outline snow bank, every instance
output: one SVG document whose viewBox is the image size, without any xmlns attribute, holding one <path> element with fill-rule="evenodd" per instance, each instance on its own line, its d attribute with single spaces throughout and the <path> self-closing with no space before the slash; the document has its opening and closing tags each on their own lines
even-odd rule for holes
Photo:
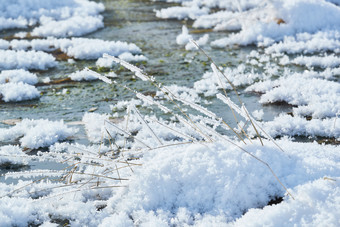
<svg viewBox="0 0 340 227">
<path fill-rule="evenodd" d="M 51 121 L 42 119 L 38 120 L 34 120 L 24 119 L 24 120 L 12 127 L 7 129 L 0 129 L 0 140 L 2 141 L 15 140 L 20 138 L 20 142 L 21 146 L 29 148 L 34 149 L 41 147 L 47 147 L 53 144 L 58 141 L 64 140 L 68 137 L 72 136 L 76 131 L 75 129 L 69 128 L 65 125 L 63 121 Z"/>
<path fill-rule="evenodd" d="M 15 69 L 31 69 L 46 70 L 49 68 L 54 67 L 58 64 L 57 63 L 52 55 L 39 51 L 26 51 L 18 50 L 20 51 L 10 50 L 0 50 L 0 70 Z"/>
<path fill-rule="evenodd" d="M 277 217 L 283 212 L 286 223 L 326 223 L 330 226 L 337 226 L 339 190 L 338 183 L 340 170 L 338 146 L 320 145 L 316 143 L 299 143 L 286 140 L 275 140 L 285 153 L 270 141 L 264 140 L 264 147 L 257 141 L 248 145 L 222 137 L 213 143 L 201 142 L 186 144 L 178 141 L 170 146 L 161 146 L 153 149 L 131 150 L 124 151 L 121 155 L 115 154 L 113 149 L 105 147 L 57 144 L 50 148 L 50 153 L 41 153 L 43 159 L 50 156 L 63 157 L 74 157 L 82 172 L 74 171 L 72 175 L 72 182 L 78 181 L 78 184 L 61 187 L 61 183 L 48 181 L 31 184 L 31 180 L 21 181 L 15 185 L 5 185 L 1 183 L 1 195 L 5 195 L 0 202 L 0 216 L 4 222 L 10 225 L 26 225 L 31 222 L 39 224 L 52 222 L 53 218 L 69 219 L 71 225 L 80 226 L 130 225 L 173 226 L 198 226 L 215 225 L 222 226 L 242 224 L 254 219 L 254 223 L 273 225 L 281 223 L 281 219 Z M 239 147 L 254 155 L 267 163 L 296 200 L 289 196 L 265 164 L 243 151 Z M 283 197 L 283 202 L 273 206 L 267 206 L 268 201 L 277 197 Z M 100 117 L 95 114 L 84 115 L 92 125 L 99 125 L 94 120 Z M 134 152 L 137 155 L 143 152 L 143 156 L 135 160 L 129 159 Z M 70 173 L 65 171 L 66 180 L 71 182 Z M 160 126 L 151 125 L 156 131 L 161 130 Z M 26 174 L 37 175 L 42 173 L 31 171 Z M 10 192 L 17 188 L 22 188 L 13 195 Z M 117 176 L 130 180 L 118 181 Z M 47 170 L 45 174 L 57 174 Z M 258 218 L 262 213 L 265 218 Z M 20 214 L 20 219 L 15 215 Z M 102 177 L 94 177 L 106 174 Z"/>
<path fill-rule="evenodd" d="M 34 28 L 32 34 L 40 36 L 55 36 L 59 37 L 74 36 L 79 36 L 96 30 L 99 28 L 103 27 L 102 16 L 98 15 L 105 9 L 103 4 L 85 0 L 69 0 L 71 1 L 63 0 L 57 2 L 53 0 L 39 1 L 27 1 L 23 2 L 19 0 L 11 1 L 13 0 L 1 0 L 0 9 L 1 14 L 0 19 L 0 30 L 14 28 L 25 28 L 32 26 L 39 25 L 38 27 Z"/>
</svg>

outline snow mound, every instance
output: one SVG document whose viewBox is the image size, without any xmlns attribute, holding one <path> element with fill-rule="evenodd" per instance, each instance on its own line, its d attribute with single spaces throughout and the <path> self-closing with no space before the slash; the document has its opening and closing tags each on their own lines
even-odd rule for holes
<svg viewBox="0 0 340 227">
<path fill-rule="evenodd" d="M 79 36 L 95 31 L 100 28 L 104 27 L 103 21 L 102 23 L 103 18 L 99 16 L 95 17 L 91 16 L 84 17 L 80 16 L 76 16 L 67 19 L 58 21 L 50 20 L 43 21 L 42 25 L 34 29 L 31 34 L 35 36 L 46 37 L 52 36 L 57 37 L 62 37 Z"/>
<path fill-rule="evenodd" d="M 69 137 L 76 133 L 76 129 L 69 128 L 65 125 L 63 121 L 51 121 L 43 119 L 37 120 L 24 119 L 24 120 L 17 124 L 11 128 L 7 129 L 0 129 L 0 140 L 5 141 L 10 140 L 14 140 L 20 138 L 20 142 L 21 146 L 29 148 L 34 149 L 41 147 L 47 147 L 59 141 L 64 140 Z"/>
<path fill-rule="evenodd" d="M 340 66 L 340 58 L 336 56 L 333 54 L 334 55 L 324 56 L 309 56 L 311 57 L 304 56 L 300 56 L 295 58 L 292 62 L 293 63 L 299 65 L 304 65 L 308 67 L 314 67 L 329 68 L 333 68 L 339 66 Z"/>
<path fill-rule="evenodd" d="M 99 79 L 93 75 L 94 74 L 90 72 L 86 69 L 83 70 L 74 72 L 68 76 L 72 79 L 70 80 L 76 81 L 80 81 L 84 80 L 88 81 L 95 80 Z"/>
<path fill-rule="evenodd" d="M 263 93 L 260 100 L 261 103 L 266 103 L 285 102 L 298 107 L 293 107 L 293 112 L 295 115 L 310 116 L 316 118 L 335 117 L 340 111 L 340 84 L 336 82 L 313 78 L 311 79 L 301 77 L 301 74 L 294 74 L 288 77 L 283 77 L 273 81 L 267 81 L 255 83 L 246 89 L 246 91 L 253 91 Z"/>
<path fill-rule="evenodd" d="M 0 84 L 8 83 L 9 82 L 16 83 L 21 82 L 32 85 L 36 84 L 38 81 L 36 74 L 20 69 L 18 70 L 4 70 L 1 72 L 0 73 Z"/>
<path fill-rule="evenodd" d="M 265 165 L 234 146 L 224 142 L 219 142 L 212 144 L 194 144 L 186 146 L 179 146 L 175 149 L 157 149 L 144 155 L 143 160 L 143 165 L 132 178 L 127 189 L 123 190 L 109 200 L 108 209 L 112 214 L 103 221 L 102 225 L 110 223 L 131 223 L 143 225 L 160 225 L 165 226 L 176 225 L 183 226 L 187 225 L 202 226 L 218 224 L 224 226 L 236 220 L 243 223 L 243 218 L 249 218 L 242 213 L 263 212 L 259 209 L 266 205 L 271 198 L 283 196 L 284 191 Z M 292 193 L 296 200 L 286 195 L 283 203 L 276 206 L 285 206 L 287 213 L 295 212 L 295 208 L 309 199 L 322 206 L 307 206 L 314 209 L 312 214 L 320 212 L 326 214 L 328 201 L 323 202 L 323 198 L 329 200 L 328 193 L 338 199 L 338 187 L 330 182 L 319 179 L 325 176 L 329 178 L 339 178 L 339 169 L 337 165 L 338 155 L 336 151 L 336 147 L 313 144 L 296 143 L 288 141 L 277 141 L 287 153 L 283 153 L 273 146 L 269 141 L 265 141 L 266 146 L 254 145 L 243 146 L 243 148 L 260 158 L 269 164 L 273 170 Z M 319 221 L 327 221 L 335 226 L 337 213 L 336 209 L 329 213 L 330 220 L 325 216 L 320 216 Z M 294 220 L 301 223 L 306 218 L 312 221 L 310 213 L 299 209 L 299 216 Z M 316 194 L 311 185 L 317 185 L 325 189 Z M 267 219 L 271 223 L 280 223 L 278 219 Z M 340 206 L 332 200 L 332 208 Z M 301 191 L 308 193 L 308 198 Z M 286 206 L 293 203 L 298 205 Z"/>
<path fill-rule="evenodd" d="M 39 51 L 27 51 L 18 50 L 20 51 L 10 50 L 0 50 L 0 70 L 15 69 L 31 69 L 46 70 L 49 68 L 54 67 L 58 64 L 57 63 L 52 55 Z"/>
<path fill-rule="evenodd" d="M 10 83 L 0 84 L 0 96 L 4 102 L 17 102 L 27 100 L 36 99 L 40 97 L 40 92 L 34 86 L 21 82 L 17 82 L 19 83 Z"/>
</svg>

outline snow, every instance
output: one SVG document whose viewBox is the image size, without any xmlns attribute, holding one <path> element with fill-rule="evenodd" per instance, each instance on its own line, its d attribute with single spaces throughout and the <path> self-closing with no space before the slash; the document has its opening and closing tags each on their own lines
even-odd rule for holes
<svg viewBox="0 0 340 227">
<path fill-rule="evenodd" d="M 14 140 L 19 139 L 21 146 L 29 148 L 34 149 L 41 147 L 47 147 L 59 141 L 64 140 L 69 137 L 76 133 L 76 129 L 69 128 L 65 125 L 63 121 L 51 121 L 43 119 L 37 120 L 23 119 L 21 122 L 12 127 L 7 129 L 3 128 L 0 128 L 0 140 L 3 141 Z"/>
<path fill-rule="evenodd" d="M 109 116 L 107 115 L 103 115 L 95 113 L 85 113 L 82 120 L 84 122 L 87 135 L 90 141 L 95 142 L 100 142 L 100 141 L 103 136 L 105 131 L 105 127 L 104 125 L 105 121 L 109 119 Z"/>
<path fill-rule="evenodd" d="M 339 177 L 332 179 L 320 179 L 298 186 L 293 189 L 293 192 L 296 196 L 296 200 L 285 201 L 279 204 L 265 207 L 264 209 L 252 209 L 241 218 L 234 223 L 234 226 L 288 226 L 292 225 L 309 226 L 336 226 L 339 224 L 338 215 L 340 215 L 339 208 L 333 203 L 339 199 Z"/>
<path fill-rule="evenodd" d="M 294 197 L 288 195 L 265 165 L 233 145 L 223 140 L 208 144 L 179 144 L 176 148 L 164 147 L 145 152 L 141 160 L 142 166 L 132 166 L 134 172 L 124 188 L 81 190 L 76 193 L 64 193 L 60 183 L 44 182 L 29 184 L 21 182 L 16 187 L 27 184 L 15 196 L 3 196 L 0 214 L 6 222 L 12 225 L 24 225 L 34 220 L 38 223 L 51 222 L 50 212 L 54 216 L 66 218 L 74 225 L 104 226 L 110 224 L 133 225 L 158 225 L 165 226 L 178 225 L 182 226 L 187 225 L 201 226 L 218 224 L 223 225 L 249 225 L 253 224 L 274 226 L 283 223 L 304 223 L 311 224 L 326 223 L 330 226 L 337 226 L 339 205 L 335 201 L 339 200 L 339 155 L 335 146 L 292 142 L 286 139 L 277 141 L 285 152 L 281 151 L 267 139 L 264 147 L 257 143 L 250 145 L 235 143 L 269 164 L 272 169 Z M 50 150 L 55 155 L 62 151 L 64 155 L 82 152 L 81 162 L 85 162 L 88 156 L 98 153 L 98 147 L 61 144 Z M 279 205 L 265 206 L 274 196 L 283 196 L 284 200 Z M 47 186 L 52 189 L 43 192 L 43 198 L 36 200 L 30 197 Z M 107 207 L 100 212 L 96 212 L 96 203 L 102 202 L 105 197 Z M 104 167 L 92 167 L 88 165 L 86 172 L 97 172 Z M 2 189 L 6 192 L 13 190 L 13 185 L 5 185 Z M 120 176 L 126 175 L 130 170 L 126 168 L 120 170 Z M 22 204 L 25 208 L 18 211 L 18 204 Z M 114 164 L 111 159 L 101 163 Z M 83 213 L 75 212 L 82 207 Z M 19 213 L 21 218 L 14 216 Z M 120 185 L 119 180 L 114 185 Z M 74 174 L 75 179 L 81 180 Z"/>
<path fill-rule="evenodd" d="M 197 48 L 194 44 L 189 41 L 194 39 L 193 38 L 192 35 L 189 34 L 188 28 L 184 25 L 182 27 L 182 33 L 177 36 L 176 39 L 176 43 L 179 45 L 185 45 L 185 49 L 188 50 L 196 50 Z M 207 44 L 209 38 L 209 34 L 205 34 L 196 41 L 196 42 L 199 46 L 203 46 Z"/>
<path fill-rule="evenodd" d="M 78 81 L 87 80 L 85 81 L 97 80 L 98 78 L 93 75 L 93 74 L 88 71 L 89 70 L 83 69 L 85 70 L 77 71 L 69 75 L 69 78 L 72 78 L 70 79 L 74 81 Z"/>
<path fill-rule="evenodd" d="M 308 67 L 315 67 L 328 68 L 332 68 L 336 67 L 340 65 L 340 58 L 336 56 L 333 54 L 334 55 L 324 56 L 312 56 L 308 57 L 306 56 L 302 56 L 296 57 L 293 61 L 292 59 L 292 63 L 299 65 L 304 65 Z"/>
<path fill-rule="evenodd" d="M 336 82 L 312 78 L 313 79 L 304 78 L 299 74 L 295 74 L 288 77 L 282 77 L 273 81 L 267 81 L 255 83 L 247 88 L 246 91 L 253 91 L 263 93 L 265 93 L 261 96 L 260 103 L 266 103 L 285 102 L 289 104 L 297 106 L 292 108 L 295 115 L 310 116 L 314 118 L 335 117 L 340 110 L 340 102 L 339 98 L 340 92 L 340 84 Z"/>
<path fill-rule="evenodd" d="M 252 47 L 242 49 L 243 61 L 221 69 L 223 76 L 215 65 L 190 87 L 158 84 L 169 96 L 160 91 L 153 97 L 136 92 L 137 99 L 115 101 L 111 107 L 113 114 L 84 113 L 82 123 L 87 135 L 86 145 L 67 140 L 77 134 L 77 128 L 65 124 L 63 120 L 58 121 L 25 119 L 15 125 L 0 128 L 0 213 L 1 226 L 26 226 L 31 225 L 56 226 L 55 222 L 66 219 L 71 226 L 299 226 L 339 226 L 340 202 L 340 157 L 338 145 L 317 144 L 321 136 L 336 144 L 340 139 L 339 63 L 340 43 L 340 12 L 337 0 L 240 1 L 222 0 L 166 0 L 180 5 L 155 11 L 156 15 L 163 18 L 193 19 L 193 29 L 200 27 L 231 31 L 236 33 L 220 33 L 224 38 L 211 43 L 216 46 L 256 44 L 260 48 Z M 45 39 L 0 41 L 0 97 L 6 102 L 37 98 L 41 95 L 33 85 L 37 83 L 37 75 L 24 70 L 33 69 L 45 70 L 58 64 L 49 52 L 59 49 L 73 59 L 96 60 L 96 66 L 112 68 L 114 60 L 102 56 L 106 53 L 127 61 L 147 61 L 136 44 L 85 38 L 60 38 L 87 34 L 101 27 L 103 18 L 99 15 L 103 10 L 103 4 L 85 0 L 10 1 L 0 0 L 0 29 L 33 27 L 31 34 L 42 36 L 54 36 Z M 254 122 L 262 135 L 263 146 L 251 126 L 246 129 L 251 139 L 243 142 L 228 134 L 222 121 L 212 109 L 218 105 L 216 97 L 221 97 L 221 87 L 229 94 L 232 89 L 226 78 L 232 82 L 243 97 L 254 91 L 259 94 L 259 102 L 268 106 L 262 110 L 256 103 L 250 107 Z M 182 33 L 177 36 L 176 42 L 187 50 L 196 48 L 188 41 L 194 37 L 201 46 L 209 42 L 209 34 L 198 37 L 183 26 Z M 100 75 L 86 69 L 70 73 L 69 77 L 75 81 L 98 79 L 111 83 L 110 77 L 118 77 L 115 73 Z M 270 104 L 283 102 L 290 105 L 270 120 L 265 111 L 272 108 Z M 32 161 L 46 164 L 50 161 L 70 166 L 57 169 L 36 167 Z M 27 171 L 9 172 L 1 166 L 28 165 Z M 140 70 L 131 65 L 124 63 L 137 77 L 145 79 Z M 236 104 L 228 103 L 240 116 L 244 116 L 244 109 L 237 109 Z M 268 201 L 282 197 L 282 202 L 269 206 Z M 25 155 L 25 149 L 35 149 L 37 154 Z M 156 115 L 160 110 L 165 112 L 163 119 Z M 170 100 L 176 101 L 179 108 L 170 105 Z M 15 36 L 23 37 L 29 34 L 19 32 Z M 19 2 L 25 7 L 15 7 Z M 301 142 L 300 137 L 309 142 Z"/>
<path fill-rule="evenodd" d="M 322 137 L 335 138 L 340 138 L 340 119 L 337 117 L 322 119 L 314 119 L 308 120 L 302 117 L 297 116 L 293 116 L 283 114 L 276 117 L 271 121 L 264 122 L 261 127 L 270 135 L 273 137 L 282 136 L 284 135 L 289 136 Z M 255 135 L 255 133 L 250 127 L 249 129 L 252 135 Z"/>
<path fill-rule="evenodd" d="M 23 165 L 27 164 L 27 160 L 25 158 L 26 154 L 22 152 L 22 151 L 18 146 L 8 145 L 6 146 L 1 146 L 0 149 L 0 166 L 10 163 L 12 165 Z"/>
<path fill-rule="evenodd" d="M 36 99 L 40 97 L 40 92 L 34 86 L 24 83 L 20 81 L 21 82 L 15 83 L 10 83 L 0 84 L 0 96 L 3 101 L 8 102 L 17 102 L 27 100 Z"/>
<path fill-rule="evenodd" d="M 110 55 L 117 56 L 125 52 L 130 52 L 135 54 L 141 52 L 140 48 L 139 48 L 134 44 L 129 44 L 125 42 L 117 41 L 118 42 L 112 41 L 107 41 L 96 39 L 77 38 L 73 38 L 70 40 L 61 40 L 60 49 L 64 52 L 69 56 L 74 57 L 77 59 L 96 59 L 101 57 L 105 53 Z"/>
<path fill-rule="evenodd" d="M 0 10 L 1 14 L 0 19 L 0 30 L 15 28 L 26 28 L 30 26 L 36 26 L 33 30 L 32 34 L 38 36 L 55 36 L 59 37 L 76 36 L 80 36 L 96 30 L 103 27 L 103 18 L 99 15 L 104 9 L 104 5 L 100 3 L 96 3 L 92 1 L 82 0 L 69 0 L 71 1 L 63 0 L 57 2 L 53 0 L 41 1 L 2 0 L 0 3 Z"/>
<path fill-rule="evenodd" d="M 132 43 L 128 43 L 120 41 L 109 41 L 98 39 L 83 38 L 59 39 L 50 37 L 46 39 L 35 39 L 31 41 L 23 40 L 17 40 L 15 39 L 9 42 L 9 47 L 13 50 L 15 50 L 21 53 L 26 54 L 30 53 L 30 51 L 24 52 L 22 50 L 32 49 L 34 51 L 38 51 L 35 53 L 42 53 L 48 55 L 47 53 L 43 53 L 42 51 L 47 51 L 47 52 L 59 49 L 67 55 L 76 59 L 84 59 L 91 60 L 99 58 L 105 53 L 115 56 L 119 56 L 126 59 L 130 61 L 144 61 L 148 59 L 142 55 L 135 55 L 141 53 L 141 49 Z M 6 49 L 7 45 L 4 45 L 4 49 Z M 9 51 L 4 53 L 10 53 Z"/>
<path fill-rule="evenodd" d="M 177 6 L 156 10 L 156 16 L 162 18 L 190 19 L 194 20 L 193 28 L 212 28 L 216 31 L 236 31 L 223 38 L 214 41 L 210 44 L 217 47 L 231 46 L 235 44 L 242 45 L 256 44 L 259 46 L 265 46 L 268 52 L 310 53 L 331 50 L 337 53 L 340 51 L 339 37 L 340 23 L 340 10 L 339 6 L 331 3 L 331 1 L 303 0 L 293 1 L 295 0 L 284 1 L 282 0 L 266 2 L 260 1 L 247 1 L 249 0 L 240 1 L 197 0 L 190 0 L 186 1 L 174 1 L 182 4 L 182 6 Z M 210 14 L 209 9 L 217 8 L 221 9 L 216 12 L 213 9 Z"/>
<path fill-rule="evenodd" d="M 212 44 L 220 47 L 233 44 L 248 45 L 248 44 L 266 42 L 266 39 L 271 41 L 267 44 L 272 44 L 273 41 L 281 41 L 286 36 L 294 36 L 300 33 L 314 33 L 320 30 L 324 32 L 337 31 L 340 29 L 340 11 L 339 7 L 325 1 L 303 0 L 297 1 L 278 1 L 267 4 L 263 7 L 259 7 L 256 12 L 252 11 L 244 16 L 253 16 L 255 20 L 251 21 L 247 18 L 239 17 L 242 25 L 242 30 L 238 33 L 233 34 L 226 38 L 214 41 Z M 284 23 L 278 23 L 279 18 Z"/>
<path fill-rule="evenodd" d="M 228 82 L 224 77 L 218 77 L 212 72 L 208 72 L 210 71 L 204 73 L 201 80 L 196 81 L 194 84 L 194 88 L 199 94 L 203 94 L 206 96 L 212 96 L 216 94 L 221 86 L 225 89 L 231 90 L 232 88 Z M 222 69 L 223 73 L 234 86 L 243 86 L 251 84 L 260 79 L 264 79 L 269 76 L 265 74 L 261 74 L 253 72 L 249 72 L 245 64 L 241 64 L 236 68 L 228 68 Z"/>
<path fill-rule="evenodd" d="M 171 7 L 166 9 L 162 9 L 158 11 L 156 11 L 156 16 L 162 18 L 166 19 L 171 18 L 182 19 L 186 18 L 195 19 L 199 17 L 200 16 L 208 14 L 208 8 L 200 8 L 196 6 L 191 6 L 193 7 Z"/>
<path fill-rule="evenodd" d="M 33 85 L 37 83 L 38 79 L 36 74 L 32 73 L 29 72 L 22 69 L 18 69 L 20 70 L 4 70 L 0 72 L 0 84 L 2 84 L 10 82 L 15 83 L 20 82 L 20 81 L 24 83 Z"/>
<path fill-rule="evenodd" d="M 55 67 L 57 64 L 54 57 L 51 55 L 44 52 L 38 51 L 26 51 L 18 50 L 20 51 L 10 50 L 0 50 L 0 70 L 17 69 L 30 69 L 47 70 L 48 68 Z"/>
<path fill-rule="evenodd" d="M 62 37 L 79 36 L 95 31 L 100 28 L 104 27 L 102 20 L 104 18 L 96 16 L 98 17 L 89 16 L 85 17 L 79 16 L 75 16 L 65 20 L 56 21 L 48 19 L 46 20 L 42 20 L 42 25 L 34 29 L 31 34 L 35 36 L 46 37 L 52 36 L 57 37 Z"/>
</svg>

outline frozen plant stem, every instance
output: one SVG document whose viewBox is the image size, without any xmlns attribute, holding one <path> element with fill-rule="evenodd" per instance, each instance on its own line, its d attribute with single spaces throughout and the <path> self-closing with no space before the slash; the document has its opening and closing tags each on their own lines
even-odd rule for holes
<svg viewBox="0 0 340 227">
<path fill-rule="evenodd" d="M 243 103 L 240 97 L 239 96 L 237 91 L 235 87 L 228 78 L 222 71 L 215 63 L 211 57 L 197 44 L 194 40 L 190 39 L 190 42 L 192 42 L 208 59 L 211 63 L 212 64 L 212 68 L 218 79 L 221 87 L 226 97 L 228 96 L 226 91 L 223 86 L 221 79 L 220 79 L 219 75 L 222 75 L 227 81 L 230 85 L 234 91 L 241 105 L 243 105 Z M 249 118 L 260 141 L 263 147 L 263 142 L 254 124 L 253 123 L 251 118 Z M 232 108 L 230 107 L 231 110 L 233 114 L 237 124 L 239 125 L 238 121 L 234 112 Z M 249 138 L 244 130 L 242 129 L 243 132 L 246 136 L 249 140 Z"/>
</svg>

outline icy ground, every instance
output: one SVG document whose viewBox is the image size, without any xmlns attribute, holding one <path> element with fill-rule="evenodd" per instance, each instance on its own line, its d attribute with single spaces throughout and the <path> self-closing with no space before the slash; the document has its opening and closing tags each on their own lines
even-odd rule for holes
<svg viewBox="0 0 340 227">
<path fill-rule="evenodd" d="M 0 128 L 0 169 L 4 175 L 0 184 L 0 226 L 23 226 L 32 225 L 55 226 L 67 224 L 77 226 L 340 226 L 340 155 L 339 151 L 340 131 L 340 86 L 339 82 L 340 22 L 340 2 L 335 0 L 242 1 L 216 0 L 167 0 L 178 5 L 155 11 L 157 17 L 193 20 L 193 26 L 183 26 L 174 42 L 192 52 L 196 48 L 189 40 L 194 37 L 202 47 L 211 45 L 229 50 L 254 43 L 258 48 L 250 53 L 235 67 L 217 67 L 213 64 L 192 87 L 184 87 L 173 84 L 160 84 L 155 77 L 146 75 L 143 70 L 121 60 L 146 61 L 136 44 L 83 38 L 60 38 L 81 35 L 103 26 L 101 13 L 104 9 L 102 4 L 84 0 L 64 1 L 29 1 L 17 12 L 13 1 L 0 0 L 0 13 L 1 29 L 33 27 L 30 35 L 41 36 L 30 41 L 25 39 L 0 40 L 4 63 L 0 62 L 0 97 L 6 102 L 37 98 L 41 95 L 34 85 L 39 81 L 37 75 L 24 70 L 53 68 L 59 62 L 49 53 L 58 49 L 74 60 L 87 59 L 97 60 L 98 67 L 110 67 L 118 62 L 144 83 L 152 83 L 160 89 L 152 96 L 133 89 L 134 99 L 121 101 L 110 107 L 114 114 L 84 113 L 82 121 L 75 123 L 84 127 L 90 146 L 72 142 L 78 127 L 59 121 L 22 119 L 5 128 Z M 232 100 L 225 95 L 233 95 L 233 86 L 243 95 L 257 95 L 264 106 L 287 105 L 291 112 L 284 111 L 269 120 L 262 109 L 250 112 L 236 98 Z M 82 69 L 67 75 L 74 81 L 99 79 L 104 82 L 117 85 L 115 73 L 101 74 Z M 230 31 L 224 39 L 210 40 L 209 34 L 199 35 L 190 32 L 199 28 Z M 29 164 L 33 162 L 60 162 L 69 166 L 60 170 L 36 169 Z M 226 110 L 233 110 L 238 121 L 222 119 L 215 106 L 224 106 Z M 105 53 L 118 57 L 101 56 Z M 165 113 L 162 118 L 158 116 L 159 112 Z M 50 30 L 55 26 L 60 30 Z"/>
</svg>

